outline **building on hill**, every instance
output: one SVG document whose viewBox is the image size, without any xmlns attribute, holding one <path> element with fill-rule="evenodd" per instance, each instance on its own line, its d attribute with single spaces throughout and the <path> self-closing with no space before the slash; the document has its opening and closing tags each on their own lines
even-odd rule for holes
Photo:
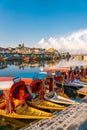
<svg viewBox="0 0 87 130">
<path fill-rule="evenodd" d="M 58 50 L 54 49 L 55 48 L 51 48 L 47 50 L 46 53 L 55 54 L 59 54 Z"/>
</svg>

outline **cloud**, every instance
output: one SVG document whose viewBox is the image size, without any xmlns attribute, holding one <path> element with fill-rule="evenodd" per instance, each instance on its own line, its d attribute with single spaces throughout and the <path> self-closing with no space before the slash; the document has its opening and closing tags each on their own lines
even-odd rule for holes
<svg viewBox="0 0 87 130">
<path fill-rule="evenodd" d="M 64 36 L 56 38 L 57 37 L 51 37 L 47 40 L 46 41 L 43 37 L 38 43 L 38 46 L 44 48 L 48 49 L 50 48 L 54 48 L 60 51 L 65 52 L 67 51 L 71 53 L 79 53 L 77 54 L 83 53 L 87 53 L 87 29 L 83 30 L 80 30 L 76 32 L 72 32 L 74 33 L 67 35 L 69 36 Z"/>
</svg>

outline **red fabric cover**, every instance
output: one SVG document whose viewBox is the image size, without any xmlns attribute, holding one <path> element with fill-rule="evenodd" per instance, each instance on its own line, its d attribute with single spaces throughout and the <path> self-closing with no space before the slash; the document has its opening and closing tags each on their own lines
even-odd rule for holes
<svg viewBox="0 0 87 130">
<path fill-rule="evenodd" d="M 63 81 L 63 77 L 61 76 L 55 76 L 54 79 L 59 82 L 62 82 Z"/>
<path fill-rule="evenodd" d="M 35 80 L 33 80 L 30 86 L 32 90 L 33 92 L 33 90 L 37 90 L 37 91 L 41 89 L 41 88 L 40 84 L 43 82 L 39 79 Z"/>
<path fill-rule="evenodd" d="M 12 98 L 19 99 L 20 99 L 20 93 L 23 92 L 22 90 L 26 91 L 27 88 L 26 87 L 25 83 L 22 81 L 20 81 L 16 83 L 11 87 L 10 92 L 12 94 Z M 21 91 L 22 92 L 20 92 L 20 91 Z M 22 96 L 23 96 L 23 95 L 22 94 Z"/>
</svg>

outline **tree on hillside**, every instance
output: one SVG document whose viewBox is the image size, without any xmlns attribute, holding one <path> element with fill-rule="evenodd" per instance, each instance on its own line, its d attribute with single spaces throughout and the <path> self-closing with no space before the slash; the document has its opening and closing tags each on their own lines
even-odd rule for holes
<svg viewBox="0 0 87 130">
<path fill-rule="evenodd" d="M 18 44 L 19 49 L 20 48 L 24 48 L 24 43 L 20 44 Z"/>
<path fill-rule="evenodd" d="M 18 47 L 21 48 L 22 47 L 21 44 L 18 44 Z"/>
</svg>

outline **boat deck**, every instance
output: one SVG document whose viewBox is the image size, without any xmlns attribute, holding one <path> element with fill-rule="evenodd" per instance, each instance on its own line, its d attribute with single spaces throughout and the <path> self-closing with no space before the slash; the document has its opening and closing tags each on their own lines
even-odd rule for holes
<svg viewBox="0 0 87 130">
<path fill-rule="evenodd" d="M 52 114 L 56 115 L 55 118 L 49 119 L 40 120 L 35 122 L 30 123 L 27 127 L 20 129 L 23 130 L 74 130 L 78 128 L 87 118 L 87 102 L 86 104 L 87 100 L 87 97 L 78 104 L 76 104 L 69 106 L 70 107 L 66 110 L 61 111 L 61 112 L 56 111 Z"/>
</svg>

